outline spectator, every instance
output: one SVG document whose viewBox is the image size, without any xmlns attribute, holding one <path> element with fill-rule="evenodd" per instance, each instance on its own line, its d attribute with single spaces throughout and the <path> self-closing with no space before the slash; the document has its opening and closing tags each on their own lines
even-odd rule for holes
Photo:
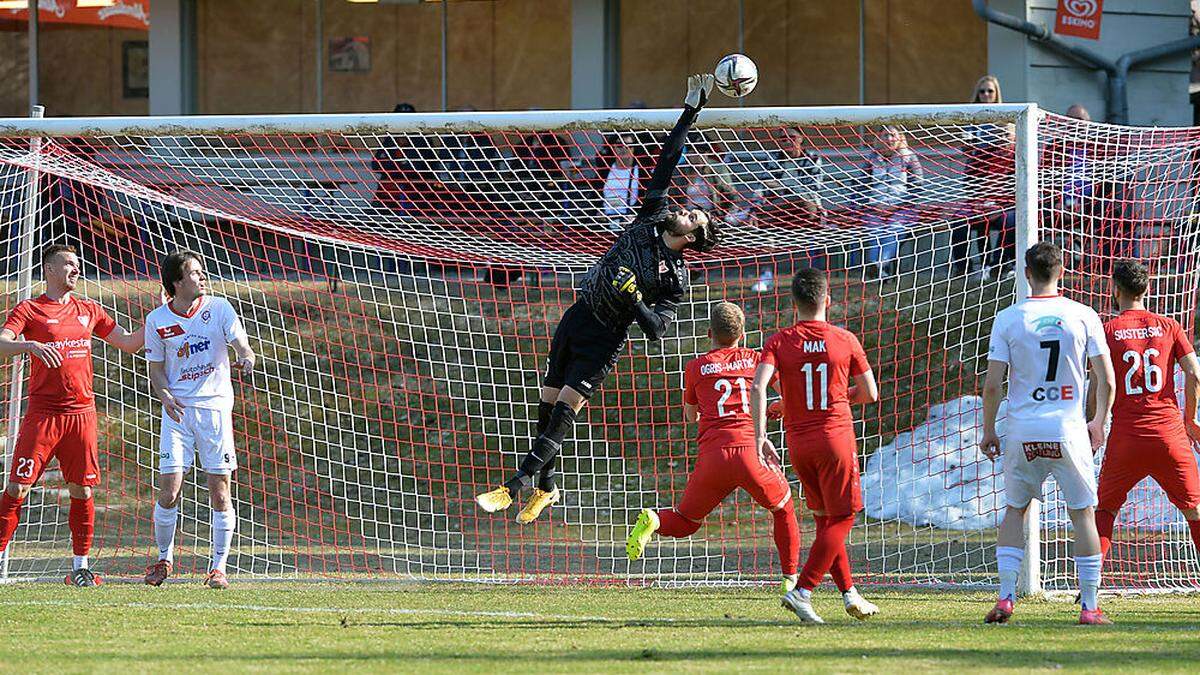
<svg viewBox="0 0 1200 675">
<path fill-rule="evenodd" d="M 608 146 L 600 159 L 604 168 L 600 174 L 605 178 L 601 192 L 603 212 L 610 222 L 609 228 L 615 231 L 621 231 L 628 219 L 632 217 L 639 200 L 642 172 L 636 160 L 634 147 L 635 139 L 629 135 L 622 135 Z"/>
<path fill-rule="evenodd" d="M 877 148 L 872 151 L 863 167 L 867 189 L 867 201 L 865 225 L 871 237 L 866 250 L 866 275 L 871 276 L 887 277 L 895 274 L 900 245 L 915 219 L 915 213 L 912 206 L 915 191 L 922 179 L 922 166 L 915 153 L 910 149 L 904 132 L 896 126 L 888 125 L 879 131 Z"/>
<path fill-rule="evenodd" d="M 977 245 L 979 252 L 978 267 L 981 274 L 989 270 L 998 277 L 1011 275 L 1015 262 L 1014 207 L 1005 203 L 1012 201 L 1015 177 L 1015 127 L 1011 125 L 982 124 L 968 126 L 964 132 L 964 161 L 967 180 L 967 198 L 971 205 L 971 212 L 963 222 L 952 229 L 952 268 L 958 275 L 973 272 L 972 244 Z M 1000 85 L 995 76 L 986 75 L 977 82 L 973 102 L 986 104 L 1003 103 Z"/>
<path fill-rule="evenodd" d="M 789 127 L 779 131 L 774 135 L 779 148 L 771 153 L 774 164 L 772 175 L 766 186 L 791 207 L 790 212 L 797 209 L 809 219 L 820 220 L 824 211 L 821 198 L 824 177 L 821 157 L 813 150 L 807 147 L 803 132 L 799 128 Z"/>
<path fill-rule="evenodd" d="M 539 211 L 551 214 L 558 214 L 564 206 L 564 182 L 567 178 L 564 169 L 568 162 L 569 154 L 567 142 L 560 135 L 550 132 L 541 132 L 525 136 L 516 148 L 514 153 L 519 162 L 517 169 L 518 177 L 526 194 L 534 201 L 534 207 Z"/>
<path fill-rule="evenodd" d="M 712 159 L 709 155 L 700 153 L 690 153 L 685 170 L 687 178 L 685 189 L 685 202 L 688 209 L 698 208 L 710 212 L 725 212 L 733 204 L 735 192 L 729 176 L 722 168 L 720 161 Z"/>
<path fill-rule="evenodd" d="M 387 135 L 380 138 L 380 148 L 374 152 L 371 169 L 378 181 L 371 206 L 399 213 L 410 212 L 417 209 L 419 200 L 429 191 L 434 180 L 433 174 L 436 163 L 436 154 L 425 137 Z M 415 113 L 415 108 L 409 103 L 401 103 L 394 106 L 393 113 Z"/>
</svg>

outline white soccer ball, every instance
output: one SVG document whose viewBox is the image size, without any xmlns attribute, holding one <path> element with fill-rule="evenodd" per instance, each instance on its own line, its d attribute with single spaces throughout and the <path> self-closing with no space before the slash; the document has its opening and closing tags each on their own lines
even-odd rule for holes
<svg viewBox="0 0 1200 675">
<path fill-rule="evenodd" d="M 757 84 L 758 74 L 756 64 L 747 56 L 740 54 L 731 54 L 721 59 L 714 70 L 715 82 L 715 87 L 725 95 L 734 98 L 743 97 L 751 93 Z"/>
</svg>

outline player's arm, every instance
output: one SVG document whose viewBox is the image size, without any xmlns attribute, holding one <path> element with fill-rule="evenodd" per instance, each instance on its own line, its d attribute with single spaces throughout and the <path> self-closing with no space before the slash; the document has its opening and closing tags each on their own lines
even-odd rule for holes
<svg viewBox="0 0 1200 675">
<path fill-rule="evenodd" d="M 663 144 L 644 197 L 637 213 L 638 218 L 648 216 L 659 210 L 665 202 L 668 189 L 684 149 L 687 135 L 699 112 L 705 104 L 713 86 L 714 78 L 711 74 L 689 76 L 687 82 L 688 88 L 683 112 Z"/>
<path fill-rule="evenodd" d="M 1195 352 L 1191 352 L 1177 359 L 1184 374 L 1184 420 L 1188 435 L 1193 441 L 1200 442 L 1200 424 L 1196 423 L 1197 402 L 1200 397 L 1200 361 L 1197 357 Z"/>
<path fill-rule="evenodd" d="M 751 413 L 754 423 L 756 447 L 761 448 L 767 440 L 766 420 L 767 416 L 767 388 L 775 376 L 776 370 L 774 363 L 766 362 L 759 362 L 751 388 Z"/>
<path fill-rule="evenodd" d="M 0 331 L 0 359 L 6 360 L 24 354 L 28 354 L 39 359 L 48 367 L 55 368 L 62 364 L 62 356 L 59 350 L 42 343 L 30 340 L 19 340 L 11 329 L 6 328 Z"/>
<path fill-rule="evenodd" d="M 698 405 L 684 402 L 683 409 L 684 421 L 687 423 L 696 423 L 699 419 L 699 409 Z"/>
<path fill-rule="evenodd" d="M 234 350 L 236 358 L 232 365 L 233 369 L 238 371 L 245 375 L 250 374 L 253 370 L 256 360 L 256 356 L 249 344 L 246 335 L 243 333 L 234 338 L 231 344 Z"/>
<path fill-rule="evenodd" d="M 983 388 L 983 436 L 979 444 L 981 451 L 990 459 L 995 459 L 1001 452 L 999 439 L 996 430 L 996 423 L 999 407 L 1003 397 L 1004 383 L 1007 377 L 1008 367 L 1007 362 L 994 360 L 989 360 Z"/>
<path fill-rule="evenodd" d="M 142 350 L 145 341 L 144 336 L 144 327 L 140 328 L 132 333 L 128 332 L 122 327 L 118 325 L 114 327 L 110 333 L 103 338 L 104 341 L 114 347 L 126 353 L 135 354 Z"/>
<path fill-rule="evenodd" d="M 855 384 L 849 388 L 848 393 L 849 402 L 852 404 L 868 404 L 877 402 L 879 398 L 878 386 L 872 370 L 869 369 L 864 372 L 853 377 Z"/>
<path fill-rule="evenodd" d="M 650 341 L 658 341 L 666 334 L 671 324 L 676 318 L 678 305 L 682 300 L 682 292 L 663 298 L 652 307 L 645 305 L 641 291 L 638 289 L 636 275 L 630 268 L 621 266 L 612 282 L 614 287 L 628 298 L 633 305 L 636 322 Z"/>
<path fill-rule="evenodd" d="M 162 403 L 164 413 L 177 422 L 181 420 L 182 411 L 185 406 L 175 398 L 169 390 L 168 379 L 165 368 L 165 361 L 151 361 L 149 362 L 149 374 L 152 392 L 157 396 Z"/>
<path fill-rule="evenodd" d="M 1106 352 L 1089 358 L 1094 379 L 1096 394 L 1092 419 L 1088 423 L 1089 434 L 1094 451 L 1103 444 L 1105 435 L 1105 425 L 1112 408 L 1115 397 L 1115 391 L 1114 387 L 1115 377 L 1114 369 L 1109 354 Z"/>
</svg>

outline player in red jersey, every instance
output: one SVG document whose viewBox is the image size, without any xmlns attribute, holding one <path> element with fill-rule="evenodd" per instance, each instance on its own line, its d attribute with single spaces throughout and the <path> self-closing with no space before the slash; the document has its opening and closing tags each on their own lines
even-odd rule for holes
<svg viewBox="0 0 1200 675">
<path fill-rule="evenodd" d="M 879 609 L 861 597 L 853 585 L 845 542 L 862 503 L 856 441 L 850 404 L 875 402 L 878 398 L 877 385 L 861 344 L 851 332 L 826 322 L 826 310 L 830 300 L 825 272 L 811 268 L 798 271 L 791 285 L 798 323 L 772 336 L 764 345 L 751 392 L 751 405 L 758 445 L 766 442 L 766 386 L 778 372 L 783 395 L 785 436 L 792 467 L 802 484 L 806 502 L 817 523 L 816 536 L 795 589 L 785 595 L 782 602 L 804 622 L 824 623 L 811 606 L 811 593 L 829 570 L 842 593 L 847 613 L 861 620 L 875 614 Z"/>
<path fill-rule="evenodd" d="M 1104 325 L 1107 342 L 1113 357 L 1117 385 L 1111 425 L 1098 486 L 1098 505 L 1095 518 L 1104 557 L 1109 552 L 1115 519 L 1130 490 L 1145 477 L 1152 476 L 1187 520 L 1193 541 L 1200 552 L 1200 479 L 1191 441 L 1200 441 L 1200 425 L 1196 423 L 1197 401 L 1200 390 L 1200 362 L 1183 328 L 1175 320 L 1147 311 L 1144 301 L 1149 279 L 1146 267 L 1130 259 L 1117 262 L 1112 271 L 1113 292 L 1120 314 Z M 1185 407 L 1181 416 L 1176 397 L 1173 373 L 1177 362 L 1185 375 Z"/>
<path fill-rule="evenodd" d="M 72 573 L 65 578 L 68 585 L 86 587 L 98 585 L 102 580 L 87 568 L 94 527 L 94 506 L 92 488 L 100 482 L 91 342 L 94 335 L 124 352 L 135 353 L 143 347 L 143 332 L 129 333 L 119 327 L 98 303 L 71 295 L 80 277 L 80 262 L 73 247 L 59 244 L 44 248 L 41 259 L 46 292 L 13 307 L 0 331 L 0 359 L 30 354 L 31 365 L 28 404 L 13 452 L 7 487 L 0 499 L 0 553 L 4 553 L 15 531 L 24 498 L 42 474 L 50 457 L 57 457 L 70 495 L 69 523 L 75 557 Z"/>
<path fill-rule="evenodd" d="M 741 346 L 746 318 L 740 308 L 730 302 L 720 302 L 711 309 L 709 334 L 714 349 L 688 363 L 685 369 L 684 417 L 687 422 L 698 422 L 699 453 L 679 504 L 672 509 L 643 509 L 627 540 L 627 553 L 631 561 L 636 561 L 655 532 L 669 537 L 684 538 L 696 532 L 707 515 L 738 487 L 746 490 L 758 504 L 773 513 L 773 533 L 780 560 L 786 592 L 795 586 L 799 552 L 799 532 L 789 486 L 773 447 L 756 445 L 749 405 L 749 386 L 759 361 L 759 353 Z M 782 408 L 772 403 L 774 418 L 778 418 Z"/>
</svg>

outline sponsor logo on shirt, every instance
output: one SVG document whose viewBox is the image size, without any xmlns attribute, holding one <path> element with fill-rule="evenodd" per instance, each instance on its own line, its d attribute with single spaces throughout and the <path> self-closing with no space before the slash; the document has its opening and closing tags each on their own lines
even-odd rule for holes
<svg viewBox="0 0 1200 675">
<path fill-rule="evenodd" d="M 86 315 L 77 315 L 76 317 L 80 324 L 85 327 L 89 324 L 90 316 Z"/>
<path fill-rule="evenodd" d="M 168 339 L 182 335 L 185 333 L 184 329 L 178 324 L 171 324 L 171 325 L 158 328 L 156 332 L 157 332 L 161 339 Z"/>
<path fill-rule="evenodd" d="M 215 372 L 215 366 L 210 363 L 191 367 L 182 371 L 178 379 L 179 382 L 184 382 L 201 379 Z"/>
<path fill-rule="evenodd" d="M 1061 442 L 1023 442 L 1023 448 L 1027 461 L 1032 461 L 1037 458 L 1060 459 L 1063 457 Z"/>
<path fill-rule="evenodd" d="M 1034 322 L 1034 331 L 1040 331 L 1050 329 L 1061 329 L 1064 323 L 1062 319 L 1056 316 L 1044 316 L 1037 318 Z"/>
<path fill-rule="evenodd" d="M 180 346 L 177 352 L 178 358 L 185 358 L 189 356 L 209 350 L 211 346 L 211 341 L 207 339 L 193 341 L 185 340 Z"/>
</svg>

